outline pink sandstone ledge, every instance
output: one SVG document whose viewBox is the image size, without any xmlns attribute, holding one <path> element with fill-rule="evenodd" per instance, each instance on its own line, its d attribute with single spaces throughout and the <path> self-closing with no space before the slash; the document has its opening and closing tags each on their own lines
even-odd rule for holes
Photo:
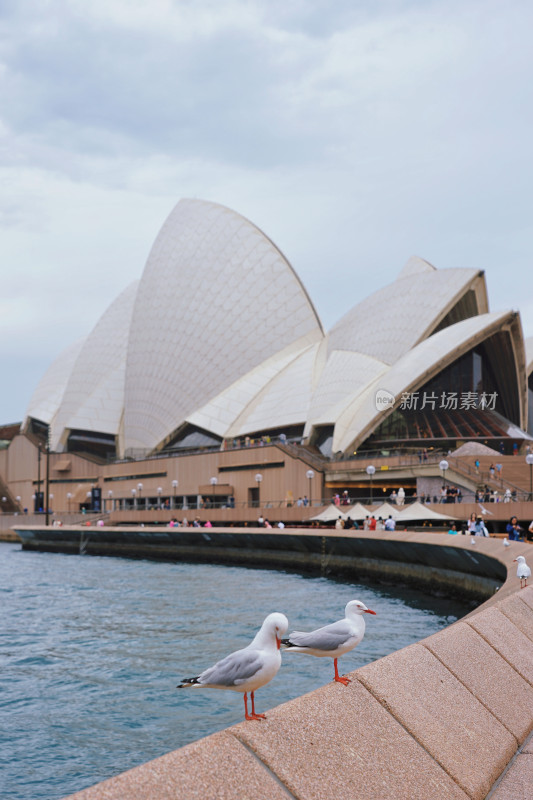
<svg viewBox="0 0 533 800">
<path fill-rule="evenodd" d="M 507 564 L 509 577 L 496 595 L 460 621 L 437 634 L 350 673 L 353 682 L 346 687 L 333 682 L 270 711 L 266 721 L 241 723 L 70 796 L 64 800 L 249 800 L 293 798 L 300 800 L 468 800 L 533 800 L 533 745 L 530 736 L 533 729 L 533 586 L 520 591 L 513 562 L 516 555 L 533 553 L 529 545 L 516 543 L 505 549 L 500 540 L 478 540 L 474 548 L 463 536 L 452 544 L 481 551 Z M 428 534 L 404 534 L 411 540 L 428 540 Z M 435 543 L 450 545 L 449 537 L 435 536 Z"/>
</svg>

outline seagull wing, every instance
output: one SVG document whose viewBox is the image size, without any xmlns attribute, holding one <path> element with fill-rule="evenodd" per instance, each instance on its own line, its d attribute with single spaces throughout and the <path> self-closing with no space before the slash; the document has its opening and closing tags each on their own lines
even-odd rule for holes
<svg viewBox="0 0 533 800">
<path fill-rule="evenodd" d="M 305 648 L 306 647 L 318 650 L 329 651 L 333 651 L 345 644 L 348 639 L 353 637 L 354 633 L 352 627 L 345 621 L 343 620 L 323 627 L 311 632 L 305 632 L 295 631 L 289 635 L 289 645 Z"/>
<path fill-rule="evenodd" d="M 208 684 L 227 687 L 238 686 L 253 677 L 264 665 L 264 661 L 259 651 L 245 648 L 231 654 L 203 672 L 198 677 L 198 683 L 204 685 Z"/>
</svg>

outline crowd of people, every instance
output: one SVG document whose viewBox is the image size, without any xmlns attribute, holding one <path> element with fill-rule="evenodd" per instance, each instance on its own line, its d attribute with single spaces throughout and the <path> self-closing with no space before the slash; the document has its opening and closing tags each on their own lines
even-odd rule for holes
<svg viewBox="0 0 533 800">
<path fill-rule="evenodd" d="M 384 530 L 393 531 L 396 529 L 396 522 L 390 514 L 385 520 L 380 516 L 376 519 L 375 515 L 367 515 L 362 524 L 363 530 L 376 531 Z M 360 526 L 357 521 L 351 519 L 349 516 L 344 520 L 340 515 L 335 522 L 335 529 L 345 529 L 343 530 L 353 529 L 360 530 Z"/>
<path fill-rule="evenodd" d="M 449 534 L 458 534 L 488 537 L 490 534 L 482 515 L 472 512 L 469 518 L 461 524 L 460 530 L 457 529 L 456 523 L 450 523 Z M 526 531 L 519 523 L 517 517 L 513 515 L 505 526 L 505 530 L 508 540 L 513 541 L 533 541 L 533 520 Z"/>
</svg>

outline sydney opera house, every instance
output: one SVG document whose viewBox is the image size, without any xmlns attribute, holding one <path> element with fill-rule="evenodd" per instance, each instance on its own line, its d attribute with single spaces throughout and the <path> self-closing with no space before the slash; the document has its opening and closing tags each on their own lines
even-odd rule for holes
<svg viewBox="0 0 533 800">
<path fill-rule="evenodd" d="M 388 482 L 386 458 L 410 459 L 417 465 L 474 441 L 504 456 L 526 453 L 533 430 L 533 341 L 525 342 L 518 311 L 490 312 L 484 272 L 465 268 L 437 268 L 418 257 L 409 258 L 393 282 L 360 301 L 326 332 L 300 278 L 273 242 L 246 218 L 222 206 L 198 200 L 181 200 L 166 220 L 151 250 L 142 277 L 123 290 L 84 340 L 73 343 L 55 360 L 36 387 L 20 428 L 7 434 L 0 455 L 0 476 L 4 507 L 42 508 L 44 446 L 48 443 L 52 466 L 49 478 L 57 508 L 80 510 L 95 487 L 104 508 L 116 510 L 153 507 L 202 505 L 206 497 L 229 507 L 265 499 L 290 507 L 299 496 L 329 497 L 336 490 L 365 490 L 369 476 L 360 466 L 379 459 L 382 466 L 374 486 L 385 492 L 401 479 L 400 472 Z M 402 483 L 417 490 L 417 477 L 404 471 Z"/>
</svg>

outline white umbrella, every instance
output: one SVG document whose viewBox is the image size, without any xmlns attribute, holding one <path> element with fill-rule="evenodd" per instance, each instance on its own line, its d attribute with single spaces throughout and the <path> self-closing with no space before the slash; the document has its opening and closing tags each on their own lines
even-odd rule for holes
<svg viewBox="0 0 533 800">
<path fill-rule="evenodd" d="M 449 521 L 458 520 L 454 516 L 439 513 L 432 510 L 427 506 L 417 501 L 402 509 L 402 511 L 395 516 L 398 521 L 414 521 L 430 519 L 433 520 L 445 520 Z"/>
<path fill-rule="evenodd" d="M 386 519 L 390 515 L 394 519 L 398 519 L 401 512 L 397 507 L 385 502 L 375 510 L 371 512 L 376 519 L 382 516 L 382 519 Z"/>
<path fill-rule="evenodd" d="M 364 520 L 367 516 L 370 517 L 371 513 L 365 506 L 360 503 L 356 503 L 349 509 L 345 512 L 347 517 L 353 520 L 358 521 Z"/>
<path fill-rule="evenodd" d="M 347 518 L 346 514 L 339 509 L 336 505 L 332 504 L 319 514 L 314 516 L 307 519 L 311 520 L 327 522 L 331 521 L 336 520 L 340 517 L 344 520 L 348 519 Z"/>
</svg>

